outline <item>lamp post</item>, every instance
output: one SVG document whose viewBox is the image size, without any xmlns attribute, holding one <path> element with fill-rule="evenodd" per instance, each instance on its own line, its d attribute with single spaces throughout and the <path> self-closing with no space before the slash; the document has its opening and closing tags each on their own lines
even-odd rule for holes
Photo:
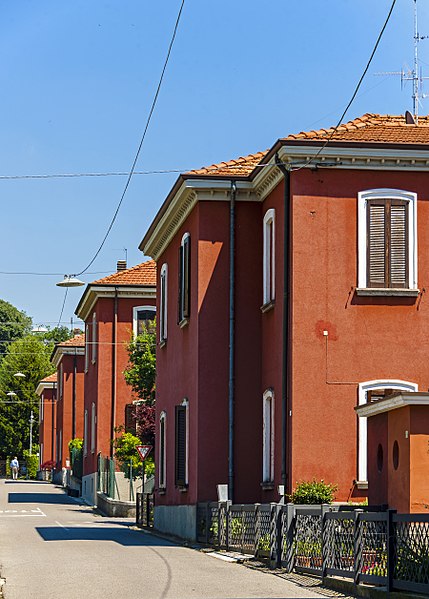
<svg viewBox="0 0 429 599">
<path fill-rule="evenodd" d="M 57 286 L 62 287 L 76 287 L 85 285 L 85 283 L 77 278 L 76 275 L 64 275 L 64 279 L 56 284 Z"/>
</svg>

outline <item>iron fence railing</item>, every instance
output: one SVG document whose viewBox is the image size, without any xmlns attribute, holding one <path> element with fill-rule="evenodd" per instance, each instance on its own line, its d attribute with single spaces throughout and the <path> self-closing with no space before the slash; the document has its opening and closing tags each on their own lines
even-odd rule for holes
<svg viewBox="0 0 429 599">
<path fill-rule="evenodd" d="M 397 514 L 392 510 L 381 511 L 378 507 L 332 506 L 305 506 L 270 504 L 233 505 L 229 502 L 203 503 L 197 505 L 197 540 L 206 544 L 255 556 L 270 563 L 271 567 L 282 567 L 287 570 L 315 574 L 323 577 L 338 576 L 351 579 L 357 584 L 363 583 L 386 586 L 390 590 L 402 590 L 429 594 L 429 515 L 413 514 L 409 515 Z"/>
<path fill-rule="evenodd" d="M 140 527 L 153 527 L 154 523 L 154 493 L 141 493 L 137 492 L 136 495 L 136 525 Z"/>
</svg>

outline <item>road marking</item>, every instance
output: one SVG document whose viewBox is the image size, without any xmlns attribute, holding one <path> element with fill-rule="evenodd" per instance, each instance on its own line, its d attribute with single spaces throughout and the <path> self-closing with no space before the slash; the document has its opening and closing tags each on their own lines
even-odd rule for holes
<svg viewBox="0 0 429 599">
<path fill-rule="evenodd" d="M 55 521 L 57 525 L 58 525 L 66 531 L 69 531 L 69 529 L 58 521 Z"/>
<path fill-rule="evenodd" d="M 13 509 L 0 510 L 0 517 L 6 518 L 9 517 L 46 517 L 46 514 L 41 511 L 40 508 L 30 510 L 24 509 L 19 510 Z"/>
</svg>

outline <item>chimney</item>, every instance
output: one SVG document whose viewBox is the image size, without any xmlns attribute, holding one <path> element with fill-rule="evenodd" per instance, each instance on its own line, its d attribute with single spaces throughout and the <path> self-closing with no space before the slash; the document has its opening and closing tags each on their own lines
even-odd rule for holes
<svg viewBox="0 0 429 599">
<path fill-rule="evenodd" d="M 127 265 L 126 260 L 118 260 L 117 263 L 117 272 L 119 272 L 123 271 L 127 269 Z"/>
</svg>

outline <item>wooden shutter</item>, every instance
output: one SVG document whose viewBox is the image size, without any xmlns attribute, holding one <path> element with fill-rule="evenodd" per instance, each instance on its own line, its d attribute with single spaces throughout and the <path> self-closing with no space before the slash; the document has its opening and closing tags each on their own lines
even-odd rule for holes
<svg viewBox="0 0 429 599">
<path fill-rule="evenodd" d="M 132 404 L 127 404 L 125 407 L 125 432 L 130 433 L 134 435 L 136 434 L 136 421 L 134 416 L 135 414 L 135 406 Z"/>
<path fill-rule="evenodd" d="M 175 411 L 175 485 L 181 487 L 185 487 L 187 483 L 186 478 L 186 440 L 187 436 L 186 425 L 186 406 L 176 406 Z"/>
<path fill-rule="evenodd" d="M 374 288 L 404 288 L 408 286 L 408 261 L 407 208 L 406 202 L 386 199 L 388 200 L 368 200 L 367 243 L 367 286 Z"/>
</svg>

